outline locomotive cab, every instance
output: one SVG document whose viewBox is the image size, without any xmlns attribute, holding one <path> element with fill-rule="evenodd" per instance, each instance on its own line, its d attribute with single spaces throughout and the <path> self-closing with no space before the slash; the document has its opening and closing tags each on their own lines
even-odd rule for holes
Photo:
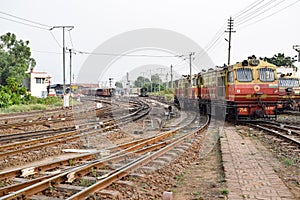
<svg viewBox="0 0 300 200">
<path fill-rule="evenodd" d="M 230 66 L 228 70 L 228 88 L 227 99 L 229 104 L 228 108 L 228 112 L 232 115 L 234 115 L 236 119 L 240 120 L 244 119 L 249 120 L 249 119 L 266 118 L 276 118 L 276 114 L 278 93 L 278 89 L 276 75 L 276 66 L 272 64 L 266 62 L 262 60 L 258 60 L 253 56 L 247 59 L 240 63 Z"/>
</svg>

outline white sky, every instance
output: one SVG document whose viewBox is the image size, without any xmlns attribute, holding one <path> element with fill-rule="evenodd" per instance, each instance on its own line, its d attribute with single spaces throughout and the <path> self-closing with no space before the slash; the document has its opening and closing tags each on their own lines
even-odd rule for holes
<svg viewBox="0 0 300 200">
<path fill-rule="evenodd" d="M 51 0 L 44 1 L 34 0 L 14 0 L 6 1 L 2 0 L 0 11 L 51 26 L 66 25 L 76 26 L 71 32 L 74 49 L 91 52 L 108 39 L 125 32 L 143 28 L 160 28 L 178 32 L 193 40 L 207 50 L 206 45 L 212 43 L 215 35 L 226 22 L 230 16 L 234 16 L 235 24 L 232 39 L 231 63 L 241 61 L 254 54 L 258 57 L 270 57 L 278 53 L 284 53 L 289 56 L 294 56 L 297 52 L 291 46 L 300 44 L 300 28 L 299 24 L 300 12 L 300 0 L 229 0 L 225 1 L 215 0 L 206 1 L 202 0 L 106 0 L 97 1 Z M 0 18 L 0 35 L 10 32 L 16 33 L 18 39 L 29 40 L 33 58 L 38 62 L 35 71 L 46 71 L 53 76 L 52 83 L 62 82 L 62 50 L 47 30 L 42 30 L 5 20 Z M 229 36 L 224 33 L 213 48 L 206 51 L 216 65 L 222 65 L 227 62 L 227 53 L 228 43 L 223 39 Z M 250 12 L 270 2 L 261 15 L 255 16 L 261 12 L 257 11 L 251 15 L 252 20 L 238 26 L 238 20 L 242 20 L 247 13 L 237 17 L 237 13 L 243 10 L 252 3 L 262 1 L 259 5 Z M 181 63 L 177 58 L 171 61 L 163 58 L 164 63 L 157 63 L 157 57 L 155 61 L 144 60 L 144 62 L 139 59 L 136 67 L 154 63 L 168 66 L 172 64 L 180 63 L 179 67 L 188 70 L 188 66 L 186 62 Z M 80 68 L 88 56 L 78 54 L 73 56 L 73 65 L 76 77 Z M 62 30 L 56 29 L 52 32 L 62 47 Z M 125 75 L 124 70 L 121 74 L 116 71 L 110 71 L 109 75 L 118 79 Z M 134 63 L 134 57 L 129 61 L 117 60 L 125 69 L 127 64 Z M 69 56 L 67 53 L 66 58 L 67 77 L 69 77 Z M 72 48 L 67 30 L 66 32 L 66 46 Z M 299 2 L 276 14 L 272 14 L 294 2 Z M 18 20 L 5 15 L 0 13 L 0 17 Z M 273 15 L 256 23 L 255 22 L 269 15 Z M 42 53 L 37 51 L 58 53 Z M 222 32 L 227 28 L 223 26 Z"/>
</svg>

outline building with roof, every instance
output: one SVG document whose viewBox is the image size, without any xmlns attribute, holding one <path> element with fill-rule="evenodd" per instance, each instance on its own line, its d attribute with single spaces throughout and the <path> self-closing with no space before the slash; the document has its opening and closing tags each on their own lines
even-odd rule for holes
<svg viewBox="0 0 300 200">
<path fill-rule="evenodd" d="M 26 78 L 23 82 L 23 84 L 31 94 L 33 96 L 43 98 L 47 97 L 48 92 L 47 90 L 47 86 L 49 86 L 51 81 L 51 76 L 46 72 L 35 72 L 31 69 L 29 73 L 29 78 Z"/>
</svg>

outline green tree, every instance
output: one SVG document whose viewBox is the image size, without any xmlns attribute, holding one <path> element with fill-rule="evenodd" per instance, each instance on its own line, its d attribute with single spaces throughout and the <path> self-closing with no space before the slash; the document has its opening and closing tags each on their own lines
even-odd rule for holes
<svg viewBox="0 0 300 200">
<path fill-rule="evenodd" d="M 12 105 L 27 104 L 31 99 L 31 98 L 30 94 L 27 94 L 26 90 L 24 87 L 20 87 L 16 80 L 13 78 L 9 77 L 8 79 L 7 77 L 7 85 L 3 86 L 0 87 L 0 107 L 8 107 Z"/>
<path fill-rule="evenodd" d="M 116 82 L 115 85 L 117 88 L 123 88 L 123 84 L 120 82 Z"/>
<path fill-rule="evenodd" d="M 268 57 L 260 58 L 261 59 L 265 61 L 275 65 L 278 66 L 284 66 L 295 67 L 294 62 L 296 61 L 295 59 L 288 56 L 285 56 L 284 53 L 278 53 L 276 56 L 276 53 L 273 57 L 269 58 Z"/>
<path fill-rule="evenodd" d="M 140 75 L 137 79 L 137 80 L 134 81 L 134 86 L 137 87 L 145 87 L 143 86 L 147 83 L 150 83 L 150 80 L 148 78 L 141 76 Z"/>
<path fill-rule="evenodd" d="M 17 40 L 16 35 L 12 33 L 7 33 L 4 35 L 0 36 L 0 85 L 8 85 L 7 78 L 14 78 L 17 84 L 21 84 L 23 80 L 26 76 L 26 71 L 34 67 L 36 64 L 35 60 L 31 56 L 30 48 L 28 46 L 30 41 Z"/>
<path fill-rule="evenodd" d="M 161 77 L 157 74 L 155 74 L 151 76 L 151 79 L 152 83 L 157 84 L 161 83 L 163 81 L 159 78 Z"/>
</svg>

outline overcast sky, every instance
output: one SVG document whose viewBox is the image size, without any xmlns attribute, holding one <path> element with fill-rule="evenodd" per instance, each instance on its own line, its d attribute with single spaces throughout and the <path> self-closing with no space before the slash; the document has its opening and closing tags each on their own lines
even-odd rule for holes
<svg viewBox="0 0 300 200">
<path fill-rule="evenodd" d="M 222 65 L 227 62 L 227 53 L 228 43 L 224 40 L 229 36 L 225 31 L 228 18 L 232 16 L 234 20 L 234 30 L 237 32 L 232 34 L 231 64 L 240 61 L 254 54 L 258 57 L 270 57 L 278 53 L 284 53 L 289 56 L 295 56 L 296 52 L 291 46 L 300 44 L 300 28 L 299 24 L 300 12 L 300 0 L 229 0 L 225 1 L 215 0 L 206 1 L 202 0 L 106 0 L 97 1 L 51 0 L 46 1 L 30 0 L 23 1 L 19 0 L 10 0 L 2 1 L 0 11 L 5 13 L 51 26 L 70 25 L 75 27 L 71 32 L 65 31 L 66 47 L 88 52 L 92 52 L 109 39 L 121 34 L 138 29 L 149 28 L 161 29 L 173 31 L 183 35 L 192 40 L 205 50 L 215 65 Z M 28 26 L 3 19 L 4 18 L 20 21 L 26 23 L 30 23 L 7 15 L 0 13 L 0 35 L 11 32 L 16 34 L 18 39 L 29 40 L 33 58 L 38 62 L 35 71 L 45 71 L 52 75 L 52 83 L 62 82 L 62 29 L 55 29 L 51 31 Z M 189 72 L 188 63 L 179 58 L 157 58 L 153 60 L 134 58 L 120 58 L 115 63 L 115 67 L 107 71 L 108 76 L 113 77 L 117 80 L 127 72 L 132 70 L 132 66 L 137 68 L 149 64 L 155 64 L 168 66 L 172 64 L 180 70 L 187 70 L 181 73 Z M 88 55 L 77 53 L 73 58 L 75 80 Z M 143 51 L 136 54 L 169 55 L 158 51 Z M 69 56 L 67 53 L 66 58 L 67 76 L 69 73 Z M 176 52 L 183 55 L 189 52 Z M 100 52 L 104 54 L 113 52 Z M 198 69 L 193 69 L 195 73 Z"/>
</svg>

